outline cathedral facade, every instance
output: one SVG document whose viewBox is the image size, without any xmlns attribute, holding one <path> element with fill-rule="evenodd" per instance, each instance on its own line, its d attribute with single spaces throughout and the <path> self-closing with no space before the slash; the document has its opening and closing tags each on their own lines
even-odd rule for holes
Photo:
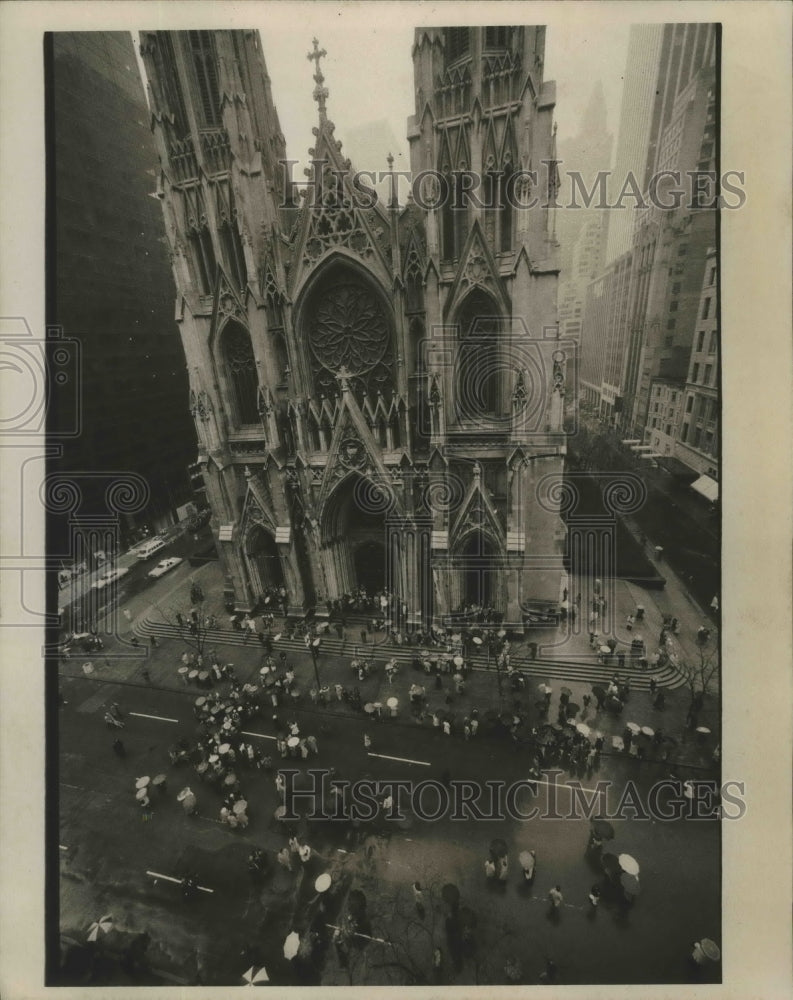
<svg viewBox="0 0 793 1000">
<path fill-rule="evenodd" d="M 544 28 L 532 27 L 416 29 L 414 45 L 415 113 L 408 122 L 412 174 L 407 191 L 385 164 L 350 164 L 329 118 L 318 43 L 311 52 L 318 116 L 308 178 L 298 186 L 292 179 L 256 31 L 140 32 L 160 164 L 157 193 L 162 203 L 178 292 L 176 310 L 189 373 L 190 399 L 217 546 L 236 609 L 252 610 L 270 588 L 285 588 L 292 610 L 324 609 L 327 602 L 359 589 L 391 592 L 408 624 L 428 625 L 467 605 L 491 606 L 515 624 L 542 618 L 562 599 L 565 529 L 561 519 L 567 346 L 559 340 L 556 318 L 557 248 L 548 226 L 554 179 L 553 84 L 543 81 Z M 389 195 L 381 200 L 357 169 L 384 172 Z"/>
</svg>

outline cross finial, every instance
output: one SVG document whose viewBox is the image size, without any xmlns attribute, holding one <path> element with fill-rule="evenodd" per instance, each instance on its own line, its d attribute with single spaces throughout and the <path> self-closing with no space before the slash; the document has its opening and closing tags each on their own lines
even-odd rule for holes
<svg viewBox="0 0 793 1000">
<path fill-rule="evenodd" d="M 315 62 L 316 68 L 313 78 L 316 84 L 313 94 L 313 98 L 318 104 L 320 119 L 324 120 L 326 116 L 325 100 L 329 95 L 328 89 L 323 86 L 324 80 L 320 65 L 320 59 L 327 55 L 326 49 L 320 49 L 316 36 L 313 40 L 313 50 L 307 54 L 308 60 Z"/>
</svg>

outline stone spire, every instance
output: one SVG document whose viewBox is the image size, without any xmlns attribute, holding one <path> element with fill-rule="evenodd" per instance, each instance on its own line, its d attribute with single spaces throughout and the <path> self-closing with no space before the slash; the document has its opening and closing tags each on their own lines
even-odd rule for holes
<svg viewBox="0 0 793 1000">
<path fill-rule="evenodd" d="M 321 58 L 325 57 L 327 53 L 325 49 L 320 49 L 316 36 L 313 40 L 313 50 L 307 54 L 308 60 L 316 63 L 316 69 L 313 76 L 316 85 L 313 92 L 313 97 L 318 105 L 320 122 L 326 121 L 326 107 L 325 102 L 329 94 L 328 89 L 323 86 L 325 78 L 321 70 L 320 63 Z"/>
</svg>

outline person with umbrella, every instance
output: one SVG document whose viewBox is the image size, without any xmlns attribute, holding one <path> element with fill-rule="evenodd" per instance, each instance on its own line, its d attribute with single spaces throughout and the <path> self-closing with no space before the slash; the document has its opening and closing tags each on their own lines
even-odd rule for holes
<svg viewBox="0 0 793 1000">
<path fill-rule="evenodd" d="M 559 919 L 558 918 L 563 902 L 563 895 L 560 886 L 556 885 L 548 892 L 548 899 L 550 903 L 550 907 L 549 916 Z"/>
<path fill-rule="evenodd" d="M 523 872 L 524 882 L 530 885 L 533 883 L 536 871 L 536 851 L 532 849 L 528 851 L 524 851 L 519 854 L 519 860 Z"/>
</svg>

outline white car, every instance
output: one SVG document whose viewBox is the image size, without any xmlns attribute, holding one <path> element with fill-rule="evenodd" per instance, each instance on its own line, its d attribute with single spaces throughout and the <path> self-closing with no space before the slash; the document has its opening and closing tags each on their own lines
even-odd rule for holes
<svg viewBox="0 0 793 1000">
<path fill-rule="evenodd" d="M 148 573 L 148 578 L 156 579 L 162 576 L 183 561 L 182 558 L 176 557 L 169 557 L 159 562 L 155 568 Z"/>
<path fill-rule="evenodd" d="M 102 590 L 110 584 L 126 575 L 130 570 L 127 568 L 120 568 L 109 570 L 102 574 L 92 586 L 92 589 Z"/>
</svg>

